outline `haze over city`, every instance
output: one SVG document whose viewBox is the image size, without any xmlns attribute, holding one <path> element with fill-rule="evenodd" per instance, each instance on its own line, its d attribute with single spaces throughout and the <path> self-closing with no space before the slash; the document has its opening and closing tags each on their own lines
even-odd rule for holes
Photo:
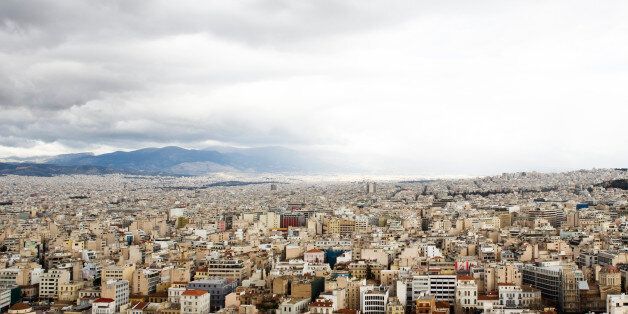
<svg viewBox="0 0 628 314">
<path fill-rule="evenodd" d="M 367 173 L 476 175 L 528 170 L 551 171 L 625 166 L 628 156 L 626 124 L 628 92 L 628 4 L 624 1 L 591 2 L 587 1 L 370 1 L 257 1 L 209 3 L 202 1 L 1 1 L 0 12 L 0 157 L 29 157 L 81 152 L 101 153 L 173 145 L 197 149 L 218 146 L 251 147 L 278 146 L 349 162 Z"/>
</svg>

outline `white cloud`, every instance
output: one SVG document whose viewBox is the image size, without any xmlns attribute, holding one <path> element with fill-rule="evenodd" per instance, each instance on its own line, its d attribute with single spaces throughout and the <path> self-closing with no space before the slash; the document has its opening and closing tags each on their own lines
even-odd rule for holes
<svg viewBox="0 0 628 314">
<path fill-rule="evenodd" d="M 8 1 L 0 34 L 0 137 L 0 155 L 125 148 L 175 144 L 198 148 L 212 142 L 244 146 L 275 145 L 338 151 L 374 169 L 429 173 L 476 174 L 515 170 L 626 166 L 628 134 L 625 130 L 628 75 L 628 10 L 626 2 L 544 1 L 516 2 L 505 1 L 455 2 L 375 2 L 371 5 L 330 1 L 313 4 L 260 1 L 243 8 L 241 3 L 215 5 L 187 2 L 172 8 L 171 2 L 126 4 L 97 8 L 81 3 L 62 9 L 54 2 L 44 2 L 48 13 L 26 14 L 25 3 Z M 14 145 L 20 138 L 34 145 Z"/>
</svg>

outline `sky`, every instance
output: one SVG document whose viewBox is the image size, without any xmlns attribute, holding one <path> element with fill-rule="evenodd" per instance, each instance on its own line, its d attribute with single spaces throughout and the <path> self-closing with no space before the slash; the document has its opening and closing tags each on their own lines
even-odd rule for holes
<svg viewBox="0 0 628 314">
<path fill-rule="evenodd" d="M 536 170 L 543 171 L 628 166 L 628 1 L 591 1 L 399 1 L 328 0 L 308 1 L 152 1 L 4 0 L 0 2 L 0 156 L 35 156 L 90 151 L 98 153 L 170 145 L 199 148 L 221 145 L 242 147 L 281 146 L 321 155 L 330 154 L 374 172 L 464 175 Z"/>
</svg>

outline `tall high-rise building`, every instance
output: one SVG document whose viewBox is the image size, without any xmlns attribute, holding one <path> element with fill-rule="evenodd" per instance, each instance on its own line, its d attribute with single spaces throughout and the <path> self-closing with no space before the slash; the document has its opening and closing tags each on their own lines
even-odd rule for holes
<svg viewBox="0 0 628 314">
<path fill-rule="evenodd" d="M 367 182 L 366 187 L 366 193 L 368 194 L 372 194 L 376 193 L 376 183 L 374 182 Z"/>
</svg>

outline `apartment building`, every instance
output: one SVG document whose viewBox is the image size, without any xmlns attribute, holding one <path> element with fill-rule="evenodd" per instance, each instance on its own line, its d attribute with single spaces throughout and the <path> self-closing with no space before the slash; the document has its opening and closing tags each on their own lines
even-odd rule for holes
<svg viewBox="0 0 628 314">
<path fill-rule="evenodd" d="M 220 277 L 235 280 L 239 282 L 243 279 L 246 273 L 246 269 L 243 261 L 235 259 L 211 259 L 207 261 L 207 265 L 201 268 L 198 268 L 194 277 L 195 280 L 202 279 L 207 279 L 211 277 Z"/>
<path fill-rule="evenodd" d="M 157 285 L 161 280 L 161 275 L 159 270 L 147 269 L 137 269 L 133 272 L 132 289 L 132 293 L 135 294 L 148 295 L 148 294 L 156 292 Z"/>
<path fill-rule="evenodd" d="M 201 290 L 187 290 L 182 293 L 180 298 L 181 310 L 181 314 L 193 314 L 210 313 L 210 295 L 207 291 Z"/>
<path fill-rule="evenodd" d="M 498 286 L 499 304 L 505 308 L 510 309 L 539 308 L 541 307 L 541 292 L 540 290 L 527 285 L 519 286 L 512 284 L 499 284 Z"/>
<path fill-rule="evenodd" d="M 236 281 L 232 280 L 228 280 L 224 278 L 219 278 L 215 277 L 210 279 L 196 280 L 189 283 L 187 287 L 188 289 L 205 291 L 209 293 L 211 300 L 211 304 L 210 308 L 213 313 L 225 307 L 225 297 L 229 294 L 235 291 L 235 290 L 238 285 Z"/>
<path fill-rule="evenodd" d="M 115 265 L 110 265 L 102 268 L 101 273 L 101 282 L 105 282 L 111 279 L 122 280 L 120 279 L 127 280 L 131 285 L 133 278 L 133 274 L 137 267 L 133 264 L 121 266 Z"/>
<path fill-rule="evenodd" d="M 454 304 L 455 300 L 455 292 L 457 279 L 456 275 L 443 275 L 437 274 L 435 275 L 424 275 L 414 276 L 411 282 L 412 288 L 413 301 L 419 297 L 428 294 L 434 295 L 436 301 L 445 301 Z"/>
<path fill-rule="evenodd" d="M 115 306 L 115 302 L 113 299 L 107 298 L 97 298 L 92 304 L 92 314 L 115 314 L 116 312 Z"/>
<path fill-rule="evenodd" d="M 556 307 L 560 310 L 565 310 L 565 307 L 575 307 L 579 305 L 578 287 L 579 283 L 585 281 L 582 273 L 575 264 L 571 263 L 566 264 L 559 261 L 552 261 L 550 262 L 544 262 L 533 264 L 527 264 L 522 267 L 523 283 L 531 286 L 540 290 L 543 300 L 547 305 Z M 575 308 L 574 311 L 579 311 Z"/>
<path fill-rule="evenodd" d="M 101 294 L 101 298 L 109 298 L 115 300 L 115 307 L 116 311 L 120 311 L 120 306 L 129 303 L 130 288 L 128 280 L 118 279 L 110 279 L 102 283 Z"/>
<path fill-rule="evenodd" d="M 280 314 L 299 314 L 303 312 L 308 306 L 310 299 L 308 298 L 289 298 L 281 303 L 278 308 L 277 313 Z"/>
<path fill-rule="evenodd" d="M 382 286 L 365 286 L 360 288 L 360 309 L 361 313 L 368 314 L 386 314 L 386 305 L 388 302 L 389 295 L 389 291 L 388 287 Z"/>
<path fill-rule="evenodd" d="M 60 283 L 58 287 L 58 299 L 61 301 L 68 301 L 75 302 L 79 297 L 79 291 L 84 287 L 85 283 L 82 281 L 75 281 L 67 283 Z"/>
<path fill-rule="evenodd" d="M 478 287 L 475 281 L 475 277 L 463 275 L 458 275 L 457 278 L 455 291 L 456 303 L 456 313 L 474 313 L 477 306 L 478 291 Z"/>
<path fill-rule="evenodd" d="M 608 295 L 606 299 L 607 301 L 607 310 L 606 308 L 607 313 L 616 314 L 628 314 L 628 295 L 624 294 L 618 294 L 616 295 Z"/>
<path fill-rule="evenodd" d="M 39 289 L 39 297 L 43 299 L 48 299 L 57 298 L 59 291 L 59 284 L 66 284 L 70 282 L 70 271 L 65 270 L 52 269 L 47 272 L 41 275 Z"/>
</svg>

